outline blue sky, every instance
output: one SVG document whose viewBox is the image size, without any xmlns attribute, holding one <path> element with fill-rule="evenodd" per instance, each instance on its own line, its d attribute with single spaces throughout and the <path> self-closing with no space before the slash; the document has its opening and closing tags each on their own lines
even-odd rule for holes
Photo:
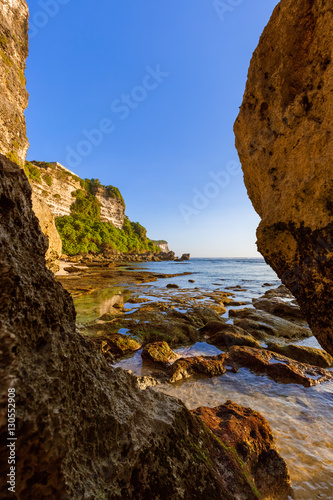
<svg viewBox="0 0 333 500">
<path fill-rule="evenodd" d="M 99 178 L 103 184 L 111 184 L 119 187 L 126 201 L 126 215 L 147 227 L 151 239 L 166 239 L 176 253 L 190 252 L 195 257 L 219 257 L 256 256 L 255 233 L 259 220 L 247 196 L 234 145 L 233 124 L 242 100 L 249 63 L 262 32 L 278 0 L 219 0 L 219 10 L 213 1 L 165 0 L 97 0 L 94 4 L 89 0 L 28 0 L 30 11 L 30 50 L 26 74 L 30 99 L 26 114 L 29 143 L 28 160 L 58 161 L 84 178 Z"/>
</svg>

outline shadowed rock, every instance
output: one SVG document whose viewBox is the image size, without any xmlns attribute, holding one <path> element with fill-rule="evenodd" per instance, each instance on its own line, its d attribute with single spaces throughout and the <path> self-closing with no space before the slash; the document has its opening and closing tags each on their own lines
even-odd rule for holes
<svg viewBox="0 0 333 500">
<path fill-rule="evenodd" d="M 203 498 L 249 500 L 257 498 L 250 483 L 240 464 L 235 461 L 231 452 L 216 439 L 200 420 L 191 414 L 179 400 L 149 390 L 141 391 L 136 378 L 120 369 L 113 369 L 97 351 L 94 343 L 75 332 L 75 313 L 72 299 L 45 267 L 46 242 L 32 209 L 31 200 L 31 188 L 23 171 L 0 154 L 0 260 L 1 264 L 0 285 L 0 338 L 2 354 L 0 369 L 1 386 L 0 401 L 0 439 L 3 444 L 7 437 L 7 390 L 15 386 L 17 421 L 16 499 L 28 500 L 32 498 L 67 499 L 97 498 L 101 500 L 113 499 L 188 498 L 199 500 Z M 5 446 L 0 447 L 0 487 L 4 500 L 14 496 L 7 493 L 8 454 Z"/>
<path fill-rule="evenodd" d="M 333 355 L 333 169 L 333 150 L 332 129 L 333 118 L 332 3 L 319 0 L 282 0 L 275 9 L 270 21 L 265 29 L 252 59 L 242 106 L 235 124 L 236 144 L 242 165 L 248 194 L 261 220 L 257 233 L 259 251 L 295 296 L 315 336 L 326 351 Z"/>
<path fill-rule="evenodd" d="M 246 367 L 251 369 L 257 373 L 265 373 L 278 382 L 287 383 L 297 383 L 307 387 L 313 386 L 323 382 L 328 381 L 333 379 L 333 373 L 326 370 L 297 362 L 279 354 L 259 349 L 248 347 L 242 347 L 234 346 L 229 350 L 228 364 L 239 367 Z"/>
<path fill-rule="evenodd" d="M 293 345 L 281 346 L 272 342 L 267 343 L 267 348 L 269 351 L 276 352 L 282 355 L 300 362 L 324 368 L 330 367 L 333 363 L 333 357 L 323 350 L 316 348 L 301 346 Z"/>
</svg>

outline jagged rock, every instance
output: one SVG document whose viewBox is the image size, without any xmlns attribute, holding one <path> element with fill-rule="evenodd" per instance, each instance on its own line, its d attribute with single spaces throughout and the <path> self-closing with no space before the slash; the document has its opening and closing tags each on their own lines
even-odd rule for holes
<svg viewBox="0 0 333 500">
<path fill-rule="evenodd" d="M 234 346 L 229 351 L 228 364 L 238 367 L 247 367 L 258 373 L 265 373 L 276 381 L 284 383 L 297 383 L 307 387 L 313 386 L 326 381 L 333 379 L 333 373 L 321 368 L 315 367 L 297 362 L 279 354 L 264 350 L 255 348 Z"/>
<path fill-rule="evenodd" d="M 139 350 L 143 346 L 137 340 L 125 335 L 118 334 L 109 338 L 105 338 L 100 340 L 95 340 L 96 344 L 100 345 L 103 353 L 110 353 L 117 358 L 124 356 L 129 353 L 133 353 Z"/>
<path fill-rule="evenodd" d="M 71 215 L 71 206 L 74 200 L 73 193 L 79 190 L 85 189 L 83 182 L 76 174 L 57 162 L 38 162 L 34 161 L 32 163 L 39 173 L 40 180 L 30 179 L 33 191 L 36 195 L 46 203 L 55 217 L 69 215 Z M 101 185 L 91 188 L 93 193 L 100 203 L 101 221 L 112 223 L 116 228 L 122 228 L 124 223 L 124 218 L 125 208 L 122 200 L 110 193 L 105 186 Z M 104 252 L 106 257 L 110 257 L 110 250 L 105 248 Z"/>
<path fill-rule="evenodd" d="M 303 363 L 321 367 L 323 368 L 327 368 L 333 365 L 333 357 L 323 350 L 316 348 L 309 347 L 303 346 L 292 345 L 281 346 L 277 344 L 272 342 L 267 342 L 267 348 L 269 351 L 276 352 L 282 355 L 300 362 Z"/>
<path fill-rule="evenodd" d="M 143 360 L 154 364 L 162 367 L 166 367 L 175 360 L 179 358 L 179 356 L 171 350 L 167 342 L 157 342 L 151 343 L 146 345 L 143 349 L 141 356 Z"/>
<path fill-rule="evenodd" d="M 253 306 L 257 309 L 262 310 L 279 317 L 287 319 L 291 321 L 298 320 L 303 320 L 304 317 L 301 311 L 299 306 L 291 303 L 292 302 L 286 302 L 282 300 L 277 298 L 272 299 L 261 297 L 257 299 L 252 299 Z"/>
<path fill-rule="evenodd" d="M 226 320 L 223 318 L 221 318 L 221 321 L 209 321 L 205 326 L 200 329 L 200 332 L 210 337 L 211 336 L 217 334 L 217 333 L 226 331 L 230 332 L 243 334 L 244 330 L 231 324 L 226 323 Z"/>
<path fill-rule="evenodd" d="M 271 428 L 265 418 L 251 409 L 240 406 L 231 401 L 227 401 L 224 405 L 214 408 L 201 407 L 191 412 L 201 418 L 214 434 L 233 451 L 237 460 L 244 463 L 244 467 L 249 476 L 253 479 L 254 484 L 262 499 L 279 500 L 288 500 L 293 497 L 290 477 L 286 463 L 279 454 L 275 444 Z"/>
<path fill-rule="evenodd" d="M 230 310 L 229 313 L 230 317 L 238 318 L 235 321 L 235 325 L 245 330 L 257 338 L 261 339 L 268 335 L 279 337 L 292 338 L 304 338 L 312 336 L 310 329 L 274 315 L 270 314 L 263 310 L 247 308 L 248 309 Z"/>
<path fill-rule="evenodd" d="M 226 371 L 224 364 L 225 359 L 227 358 L 227 354 L 223 353 L 217 356 L 201 356 L 186 358 L 182 358 L 176 361 L 170 368 L 170 383 L 174 383 L 197 375 L 206 375 L 212 377 L 223 375 Z"/>
<path fill-rule="evenodd" d="M 62 242 L 55 225 L 54 218 L 48 206 L 35 195 L 33 193 L 32 200 L 33 210 L 39 221 L 41 229 L 48 241 L 48 249 L 45 256 L 47 267 L 54 273 L 59 270 L 59 261 L 62 251 Z M 77 273 L 78 270 L 74 268 L 70 268 L 70 272 L 76 271 Z"/>
<path fill-rule="evenodd" d="M 0 76 L 0 153 L 11 158 L 14 162 L 23 166 L 26 154 L 29 144 L 26 135 L 26 128 L 24 112 L 28 104 L 28 94 L 25 87 L 25 62 L 28 55 L 28 29 L 27 31 L 29 11 L 25 0 L 0 1 L 0 47 L 1 53 Z"/>
<path fill-rule="evenodd" d="M 64 499 L 97 498 L 101 500 L 121 498 L 136 499 L 159 498 L 177 499 L 227 498 L 231 500 L 253 500 L 257 498 L 245 473 L 231 451 L 218 441 L 201 421 L 190 413 L 179 400 L 150 390 L 141 391 L 135 377 L 120 369 L 114 369 L 96 349 L 93 343 L 75 332 L 75 313 L 72 299 L 45 267 L 46 242 L 32 209 L 30 186 L 22 170 L 0 154 L 0 260 L 1 264 L 0 285 L 0 336 L 2 355 L 0 367 L 1 388 L 0 399 L 0 437 L 2 444 L 7 438 L 7 389 L 15 386 L 17 420 L 16 497 L 25 500 L 33 498 Z M 0 487 L 4 500 L 14 497 L 7 489 L 8 457 L 7 448 L 3 445 L 0 449 Z"/>
<path fill-rule="evenodd" d="M 244 178 L 250 199 L 262 220 L 257 231 L 258 247 L 265 259 L 295 296 L 315 336 L 326 351 L 333 355 L 333 189 L 333 149 L 332 132 L 333 112 L 332 3 L 319 0 L 282 0 L 277 6 L 260 40 L 251 62 L 244 99 L 235 125 L 236 143 L 244 173 Z"/>
</svg>

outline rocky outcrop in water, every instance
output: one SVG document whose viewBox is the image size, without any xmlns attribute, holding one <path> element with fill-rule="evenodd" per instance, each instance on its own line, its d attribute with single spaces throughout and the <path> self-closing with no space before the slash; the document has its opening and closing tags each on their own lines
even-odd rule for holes
<svg viewBox="0 0 333 500">
<path fill-rule="evenodd" d="M 243 167 L 245 183 L 254 207 L 262 219 L 257 232 L 259 251 L 295 296 L 314 334 L 325 349 L 333 354 L 333 198 L 332 177 L 333 145 L 332 134 L 333 112 L 333 62 L 332 1 L 314 0 L 282 0 L 275 9 L 271 19 L 262 36 L 251 62 L 244 99 L 235 126 L 236 144 Z"/>
<path fill-rule="evenodd" d="M 59 270 L 59 266 L 58 262 L 61 256 L 62 252 L 62 242 L 58 232 L 55 225 L 54 218 L 48 206 L 44 203 L 33 193 L 32 196 L 32 202 L 33 210 L 39 221 L 40 226 L 43 233 L 46 236 L 48 248 L 45 255 L 46 263 L 47 267 L 54 273 Z"/>
<path fill-rule="evenodd" d="M 9 157 L 14 161 L 23 165 L 28 147 L 28 141 L 26 135 L 26 127 L 24 113 L 28 103 L 28 94 L 25 87 L 25 63 L 28 53 L 28 8 L 25 0 L 5 0 L 0 3 L 0 93 L 1 97 L 0 102 L 0 153 Z"/>
<path fill-rule="evenodd" d="M 228 400 L 224 405 L 214 408 L 208 408 L 202 407 L 192 412 L 199 416 L 218 438 L 222 440 L 230 449 L 237 453 L 247 473 L 253 478 L 255 486 L 261 499 L 267 499 L 272 500 L 283 499 L 287 500 L 293 498 L 289 474 L 284 461 L 277 451 L 271 429 L 268 423 L 261 415 L 249 408 L 242 407 Z"/>
<path fill-rule="evenodd" d="M 0 486 L 3 499 L 18 498 L 22 500 L 34 498 L 63 499 L 147 499 L 157 498 L 174 500 L 190 498 L 199 500 L 203 498 L 248 500 L 257 499 L 256 491 L 237 454 L 215 438 L 211 431 L 178 400 L 149 390 L 141 391 L 136 378 L 120 369 L 114 369 L 96 349 L 93 343 L 75 332 L 75 313 L 72 299 L 45 266 L 46 242 L 32 209 L 31 188 L 23 170 L 0 154 L 0 261 L 1 265 L 0 286 L 0 337 L 2 356 L 0 367 L 1 386 L 0 401 Z M 15 494 L 8 491 L 6 482 L 8 473 L 7 422 L 7 396 L 9 388 L 16 388 L 16 435 Z"/>
</svg>

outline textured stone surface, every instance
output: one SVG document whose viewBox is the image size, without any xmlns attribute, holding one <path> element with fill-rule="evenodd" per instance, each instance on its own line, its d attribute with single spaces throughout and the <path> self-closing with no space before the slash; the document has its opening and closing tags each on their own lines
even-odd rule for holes
<svg viewBox="0 0 333 500">
<path fill-rule="evenodd" d="M 285 383 L 297 383 L 306 387 L 310 387 L 333 379 L 333 373 L 327 370 L 298 362 L 279 354 L 261 349 L 246 347 L 232 346 L 227 361 L 231 366 L 246 367 L 251 369 L 257 373 L 264 373 L 271 377 L 274 381 Z"/>
<path fill-rule="evenodd" d="M 25 87 L 25 63 L 28 53 L 28 8 L 25 0 L 4 0 L 0 2 L 0 93 L 1 97 L 0 102 L 0 153 L 11 157 L 12 160 L 23 165 L 28 147 L 28 141 L 26 137 L 26 129 L 24 113 L 28 103 L 28 94 Z"/>
<path fill-rule="evenodd" d="M 247 308 L 245 309 L 230 310 L 229 313 L 230 317 L 237 318 L 235 321 L 235 325 L 245 330 L 257 338 L 263 338 L 263 336 L 268 335 L 277 337 L 292 338 L 304 338 L 312 336 L 311 332 L 308 328 L 269 313 L 263 310 Z"/>
<path fill-rule="evenodd" d="M 214 408 L 201 407 L 193 411 L 195 415 L 199 416 L 219 439 L 238 455 L 238 459 L 242 461 L 247 472 L 254 481 L 255 486 L 259 492 L 261 500 L 288 500 L 293 497 L 290 477 L 285 463 L 276 448 L 271 428 L 266 420 L 259 414 L 251 409 L 240 406 L 228 400 L 224 405 Z"/>
<path fill-rule="evenodd" d="M 236 144 L 243 167 L 245 183 L 252 203 L 262 219 L 257 232 L 259 250 L 297 299 L 308 322 L 319 342 L 328 352 L 333 353 L 333 186 L 332 180 L 333 143 L 332 134 L 333 112 L 333 65 L 332 61 L 333 39 L 333 0 L 282 0 L 275 9 L 270 21 L 265 29 L 251 62 L 244 99 L 235 126 Z"/>
<path fill-rule="evenodd" d="M 54 218 L 48 206 L 43 202 L 33 193 L 32 200 L 33 210 L 39 221 L 40 226 L 42 231 L 47 239 L 48 249 L 45 256 L 46 260 L 46 264 L 49 269 L 54 273 L 59 270 L 59 264 L 58 262 L 61 256 L 62 252 L 62 242 L 58 232 L 56 228 Z"/>
<path fill-rule="evenodd" d="M 214 437 L 210 430 L 178 400 L 149 390 L 141 391 L 136 378 L 120 369 L 113 369 L 97 351 L 93 343 L 75 332 L 75 313 L 72 299 L 46 268 L 44 254 L 48 247 L 32 209 L 30 185 L 23 171 L 0 154 L 0 342 L 2 353 L 0 367 L 0 478 L 1 498 L 40 499 L 144 499 L 210 499 L 251 500 L 257 498 L 250 481 L 232 453 Z M 7 493 L 6 476 L 8 472 L 6 440 L 7 436 L 7 389 L 14 386 L 16 390 L 17 436 L 16 494 Z"/>
<path fill-rule="evenodd" d="M 276 352 L 282 355 L 303 363 L 309 364 L 314 366 L 318 366 L 323 368 L 327 368 L 333 365 L 333 357 L 325 351 L 321 349 L 303 346 L 298 346 L 293 344 L 285 346 L 281 346 L 273 342 L 267 342 L 267 348 L 269 351 Z"/>
</svg>

